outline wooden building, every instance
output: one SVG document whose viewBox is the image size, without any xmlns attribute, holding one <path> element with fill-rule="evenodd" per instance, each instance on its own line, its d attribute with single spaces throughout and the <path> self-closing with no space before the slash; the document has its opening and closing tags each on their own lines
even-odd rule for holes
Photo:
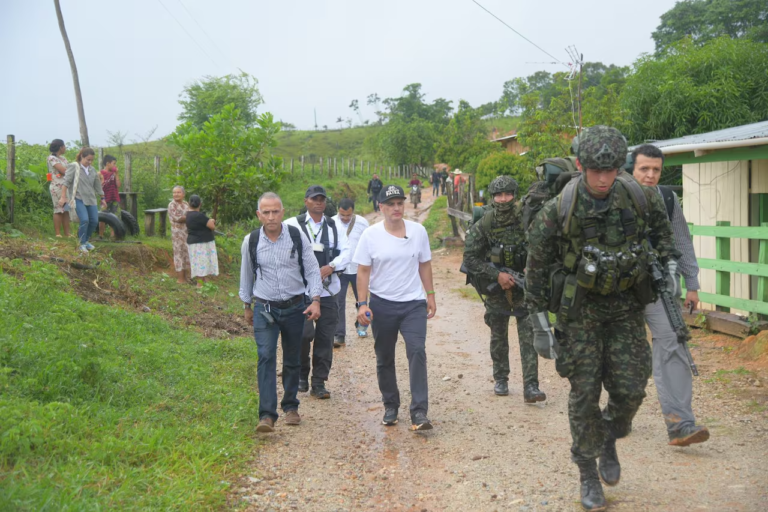
<svg viewBox="0 0 768 512">
<path fill-rule="evenodd" d="M 682 165 L 683 185 L 682 205 L 687 222 L 691 225 L 695 250 L 699 260 L 702 309 L 732 309 L 734 313 L 746 316 L 750 313 L 768 314 L 768 215 L 768 121 L 674 139 L 651 142 L 665 153 L 665 167 Z"/>
<path fill-rule="evenodd" d="M 519 155 L 524 153 L 528 150 L 522 146 L 519 141 L 516 133 L 499 138 L 493 139 L 492 138 L 492 142 L 497 142 L 501 144 L 507 152 Z"/>
</svg>

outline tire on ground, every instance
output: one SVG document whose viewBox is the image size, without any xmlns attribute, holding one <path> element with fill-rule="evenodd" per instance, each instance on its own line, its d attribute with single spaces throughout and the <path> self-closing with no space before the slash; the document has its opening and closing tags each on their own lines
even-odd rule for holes
<svg viewBox="0 0 768 512">
<path fill-rule="evenodd" d="M 121 220 L 115 215 L 111 213 L 105 212 L 99 212 L 99 221 L 104 223 L 111 228 L 117 240 L 121 240 L 125 238 L 126 232 L 125 226 Z"/>
<path fill-rule="evenodd" d="M 126 229 L 126 234 L 132 236 L 138 236 L 140 233 L 140 227 L 135 217 L 125 210 L 121 210 L 121 215 L 120 219 L 124 225 Z"/>
</svg>

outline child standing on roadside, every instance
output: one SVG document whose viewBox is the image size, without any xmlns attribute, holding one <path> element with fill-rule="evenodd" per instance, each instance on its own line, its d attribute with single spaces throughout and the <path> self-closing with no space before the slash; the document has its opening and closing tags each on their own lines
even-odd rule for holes
<svg viewBox="0 0 768 512">
<path fill-rule="evenodd" d="M 115 157 L 110 155 L 106 155 L 103 160 L 103 167 L 99 176 L 102 184 L 102 188 L 104 192 L 104 198 L 106 202 L 106 206 L 105 211 L 120 217 L 119 194 L 120 182 Z M 99 236 L 103 237 L 105 226 L 104 222 L 99 222 Z"/>
</svg>

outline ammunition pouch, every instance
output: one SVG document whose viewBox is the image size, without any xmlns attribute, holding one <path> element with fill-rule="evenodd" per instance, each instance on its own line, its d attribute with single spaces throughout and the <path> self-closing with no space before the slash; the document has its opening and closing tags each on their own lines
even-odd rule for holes
<svg viewBox="0 0 768 512">
<path fill-rule="evenodd" d="M 643 306 L 653 303 L 657 300 L 657 296 L 653 288 L 653 284 L 647 272 L 643 271 L 639 277 L 633 288 L 633 293 L 637 301 Z"/>
<path fill-rule="evenodd" d="M 567 274 L 567 273 L 563 268 L 558 266 L 557 268 L 550 273 L 549 282 L 549 299 L 548 310 L 553 313 L 557 314 L 559 311 Z"/>
</svg>

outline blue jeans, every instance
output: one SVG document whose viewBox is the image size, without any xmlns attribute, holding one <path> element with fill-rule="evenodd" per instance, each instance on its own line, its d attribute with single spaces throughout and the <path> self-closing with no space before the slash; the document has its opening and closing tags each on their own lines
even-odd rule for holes
<svg viewBox="0 0 768 512">
<path fill-rule="evenodd" d="M 297 397 L 301 365 L 302 334 L 305 320 L 303 313 L 307 306 L 301 300 L 298 304 L 282 309 L 271 307 L 269 313 L 275 321 L 270 324 L 261 312 L 266 312 L 265 305 L 254 302 L 253 306 L 254 312 L 253 326 L 258 355 L 257 374 L 259 389 L 259 420 L 266 416 L 277 420 L 276 356 L 278 335 L 281 335 L 283 354 L 283 372 L 282 379 L 284 394 L 281 404 L 282 411 L 297 410 L 300 402 Z"/>
<path fill-rule="evenodd" d="M 85 205 L 82 200 L 76 198 L 76 211 L 79 221 L 78 237 L 81 245 L 86 244 L 98 226 L 98 209 L 97 205 Z"/>
</svg>

